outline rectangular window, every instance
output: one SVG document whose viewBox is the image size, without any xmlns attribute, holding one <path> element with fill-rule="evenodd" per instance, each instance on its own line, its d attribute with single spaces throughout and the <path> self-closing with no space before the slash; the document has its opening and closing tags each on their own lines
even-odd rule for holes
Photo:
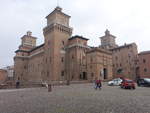
<svg viewBox="0 0 150 113">
<path fill-rule="evenodd" d="M 64 62 L 64 58 L 62 56 L 61 61 Z"/>
<path fill-rule="evenodd" d="M 61 74 L 61 76 L 64 76 L 64 71 L 62 71 Z"/>
<path fill-rule="evenodd" d="M 115 57 L 117 61 L 118 59 L 117 55 L 116 57 Z"/>
<path fill-rule="evenodd" d="M 25 69 L 28 67 L 24 66 L 24 70 Z"/>
<path fill-rule="evenodd" d="M 91 60 L 91 64 L 93 61 L 92 56 L 90 60 Z"/>
<path fill-rule="evenodd" d="M 72 59 L 74 59 L 74 55 L 72 55 Z"/>
<path fill-rule="evenodd" d="M 63 46 L 65 44 L 63 40 L 62 43 Z"/>
<path fill-rule="evenodd" d="M 143 59 L 143 63 L 146 63 L 146 61 L 147 60 Z"/>
<path fill-rule="evenodd" d="M 90 65 L 90 69 L 92 69 L 92 65 Z"/>
<path fill-rule="evenodd" d="M 47 78 L 49 75 L 49 71 L 47 71 Z"/>
<path fill-rule="evenodd" d="M 120 68 L 122 66 L 121 62 L 120 64 Z"/>
<path fill-rule="evenodd" d="M 147 69 L 145 67 L 144 72 L 147 72 Z"/>
</svg>

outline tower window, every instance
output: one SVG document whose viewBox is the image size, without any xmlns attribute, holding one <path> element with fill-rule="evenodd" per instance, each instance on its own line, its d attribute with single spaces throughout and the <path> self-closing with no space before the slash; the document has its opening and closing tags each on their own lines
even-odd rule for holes
<svg viewBox="0 0 150 113">
<path fill-rule="evenodd" d="M 51 63 L 51 56 L 49 60 L 50 60 Z"/>
<path fill-rule="evenodd" d="M 143 59 L 143 63 L 146 63 L 146 61 L 147 60 Z"/>
<path fill-rule="evenodd" d="M 72 79 L 74 79 L 74 75 L 72 75 Z"/>
<path fill-rule="evenodd" d="M 63 40 L 62 42 L 63 46 L 65 44 Z"/>
<path fill-rule="evenodd" d="M 61 61 L 64 62 L 64 58 L 62 56 Z"/>
<path fill-rule="evenodd" d="M 116 60 L 118 60 L 118 57 L 116 55 Z"/>
<path fill-rule="evenodd" d="M 90 67 L 92 70 L 92 65 Z"/>
<path fill-rule="evenodd" d="M 49 75 L 49 71 L 47 71 L 47 78 Z"/>
<path fill-rule="evenodd" d="M 74 55 L 72 55 L 72 59 L 74 59 Z"/>
<path fill-rule="evenodd" d="M 147 72 L 147 69 L 145 67 L 144 72 Z"/>
<path fill-rule="evenodd" d="M 92 56 L 90 60 L 92 61 L 90 62 L 93 62 Z"/>
<path fill-rule="evenodd" d="M 118 67 L 118 64 L 116 64 L 116 67 Z"/>
<path fill-rule="evenodd" d="M 25 69 L 28 67 L 24 66 L 24 70 Z"/>
<path fill-rule="evenodd" d="M 122 66 L 121 62 L 120 64 L 120 68 Z"/>
<path fill-rule="evenodd" d="M 64 71 L 62 71 L 61 74 L 61 76 L 64 76 Z"/>
</svg>

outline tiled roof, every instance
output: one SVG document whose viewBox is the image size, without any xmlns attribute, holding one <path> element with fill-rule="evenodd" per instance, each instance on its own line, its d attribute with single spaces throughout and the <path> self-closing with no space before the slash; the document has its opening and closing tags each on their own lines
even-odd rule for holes
<svg viewBox="0 0 150 113">
<path fill-rule="evenodd" d="M 142 51 L 144 52 L 140 52 L 139 55 L 148 54 L 150 54 L 150 51 Z"/>
<path fill-rule="evenodd" d="M 38 49 L 39 48 L 44 46 L 44 44 L 42 44 L 34 48 L 29 51 L 23 50 L 19 50 L 15 51 L 15 53 L 20 52 L 24 52 L 28 53 L 33 52 L 33 51 Z"/>
<path fill-rule="evenodd" d="M 108 54 L 112 54 L 112 52 L 101 48 L 96 47 L 94 48 L 93 48 L 90 50 L 86 52 L 89 53 L 96 52 L 96 51 Z"/>
<path fill-rule="evenodd" d="M 69 40 L 76 39 L 74 38 L 79 38 L 83 40 L 90 40 L 81 36 L 75 35 L 77 36 L 74 36 L 68 39 Z"/>
<path fill-rule="evenodd" d="M 120 46 L 117 47 L 110 50 L 115 50 L 124 48 L 128 47 L 133 46 L 134 43 L 130 43 L 132 44 L 127 44 Z"/>
</svg>

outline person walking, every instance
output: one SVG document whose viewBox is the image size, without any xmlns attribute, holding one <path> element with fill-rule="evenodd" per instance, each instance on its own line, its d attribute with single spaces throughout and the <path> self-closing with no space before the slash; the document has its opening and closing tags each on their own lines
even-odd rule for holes
<svg viewBox="0 0 150 113">
<path fill-rule="evenodd" d="M 96 85 L 95 89 L 97 90 L 97 88 L 101 89 L 102 86 L 100 78 L 99 80 L 96 80 Z"/>
<path fill-rule="evenodd" d="M 93 81 L 94 86 L 95 90 L 97 85 L 96 82 L 97 78 L 96 80 L 96 77 Z"/>
</svg>

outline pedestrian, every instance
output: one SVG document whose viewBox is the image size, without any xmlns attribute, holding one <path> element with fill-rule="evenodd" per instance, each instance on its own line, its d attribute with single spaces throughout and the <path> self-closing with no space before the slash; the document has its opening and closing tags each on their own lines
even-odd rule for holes
<svg viewBox="0 0 150 113">
<path fill-rule="evenodd" d="M 20 84 L 19 77 L 16 83 L 16 88 L 19 88 L 20 86 Z"/>
<path fill-rule="evenodd" d="M 102 84 L 100 78 L 98 82 L 99 88 L 100 90 L 102 86 Z"/>
<path fill-rule="evenodd" d="M 102 86 L 100 78 L 99 80 L 96 80 L 96 85 L 95 89 L 97 90 L 97 88 L 101 89 Z"/>
</svg>

